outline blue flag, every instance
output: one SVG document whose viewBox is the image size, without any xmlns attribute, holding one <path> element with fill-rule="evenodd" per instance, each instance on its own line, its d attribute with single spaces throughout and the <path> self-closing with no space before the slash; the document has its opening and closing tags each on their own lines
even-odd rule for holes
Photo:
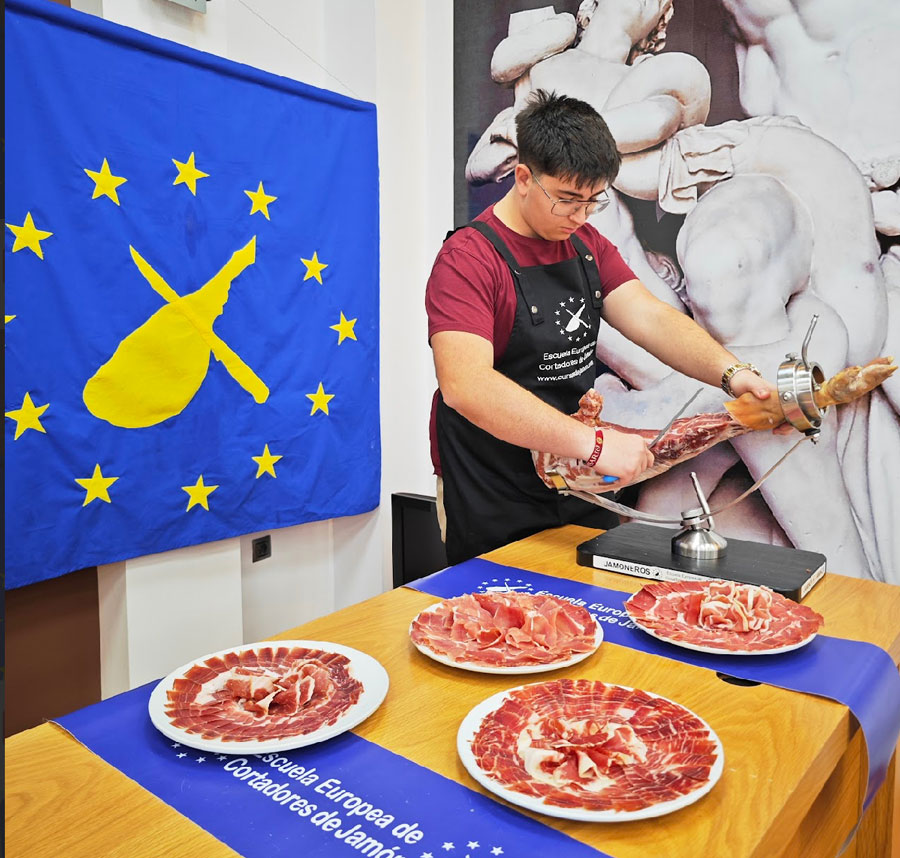
<svg viewBox="0 0 900 858">
<path fill-rule="evenodd" d="M 378 505 L 380 486 L 378 311 L 378 181 L 375 107 L 202 53 L 45 2 L 6 3 L 5 375 L 6 455 L 6 587 L 12 588 L 85 567 L 270 528 L 366 512 Z"/>
</svg>

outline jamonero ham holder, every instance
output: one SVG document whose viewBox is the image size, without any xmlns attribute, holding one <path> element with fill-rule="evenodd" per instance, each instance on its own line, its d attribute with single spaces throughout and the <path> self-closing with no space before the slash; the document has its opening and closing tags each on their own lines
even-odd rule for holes
<svg viewBox="0 0 900 858">
<path fill-rule="evenodd" d="M 602 495 L 625 487 L 623 480 L 611 483 L 580 461 L 533 452 L 536 470 L 545 484 L 563 494 L 572 495 L 634 519 L 577 546 L 577 562 L 584 566 L 664 581 L 721 579 L 767 587 L 791 599 L 801 600 L 825 573 L 827 557 L 816 552 L 737 539 L 726 539 L 714 530 L 714 516 L 735 505 L 757 489 L 806 439 L 817 443 L 826 409 L 861 397 L 879 385 L 897 369 L 892 357 L 880 357 L 863 366 L 849 367 L 827 380 L 819 364 L 808 360 L 807 349 L 819 316 L 813 316 L 799 355 L 790 352 L 778 368 L 776 383 L 778 395 L 762 402 L 749 393 L 725 404 L 726 411 L 678 419 L 651 445 L 655 458 L 654 465 L 633 482 L 643 481 L 693 457 L 720 442 L 749 432 L 772 429 L 786 421 L 804 435 L 750 488 L 721 508 L 711 511 L 695 473 L 691 475 L 699 506 L 682 511 L 680 518 L 667 518 L 628 507 Z M 591 389 L 582 398 L 576 418 L 590 425 L 606 426 L 645 436 L 648 440 L 658 434 L 653 430 L 632 430 L 601 421 L 602 395 Z M 656 525 L 680 525 L 678 532 Z"/>
</svg>

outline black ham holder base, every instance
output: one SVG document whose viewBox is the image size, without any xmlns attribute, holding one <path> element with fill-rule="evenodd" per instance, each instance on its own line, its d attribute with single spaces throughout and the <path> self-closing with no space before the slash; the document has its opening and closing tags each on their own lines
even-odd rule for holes
<svg viewBox="0 0 900 858">
<path fill-rule="evenodd" d="M 826 557 L 821 553 L 729 538 L 725 556 L 715 559 L 696 559 L 674 554 L 670 542 L 679 530 L 631 522 L 616 527 L 579 545 L 577 549 L 578 565 L 662 581 L 700 580 L 714 578 L 767 587 L 791 599 L 799 602 L 825 573 Z"/>
</svg>

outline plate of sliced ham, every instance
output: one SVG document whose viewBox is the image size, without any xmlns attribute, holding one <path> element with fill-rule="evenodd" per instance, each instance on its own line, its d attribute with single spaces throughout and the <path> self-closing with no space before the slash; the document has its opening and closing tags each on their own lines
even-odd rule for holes
<svg viewBox="0 0 900 858">
<path fill-rule="evenodd" d="M 304 640 L 259 642 L 213 653 L 177 668 L 156 686 L 149 699 L 149 715 L 154 726 L 167 737 L 192 748 L 219 753 L 258 753 L 286 750 L 324 741 L 358 725 L 379 707 L 388 690 L 388 675 L 380 663 L 363 652 L 334 643 Z"/>
<path fill-rule="evenodd" d="M 647 585 L 627 600 L 625 606 L 631 620 L 646 633 L 677 646 L 703 652 L 733 655 L 755 655 L 785 653 L 810 644 L 824 623 L 823 617 L 808 607 L 789 599 L 767 587 L 720 580 L 661 582 Z"/>
<path fill-rule="evenodd" d="M 597 650 L 603 638 L 602 629 L 585 608 L 551 595 L 493 591 L 485 593 L 472 593 L 444 600 L 426 608 L 412 621 L 409 632 L 412 643 L 420 652 L 445 665 L 483 673 L 522 674 L 554 670 L 580 662 Z"/>
<path fill-rule="evenodd" d="M 493 695 L 472 709 L 459 727 L 456 751 L 470 775 L 485 788 L 513 804 L 551 816 L 583 821 L 614 822 L 649 818 L 671 813 L 697 801 L 711 790 L 722 774 L 725 756 L 720 740 L 704 720 L 677 702 L 643 690 L 584 679 L 563 679 L 516 687 Z"/>
</svg>

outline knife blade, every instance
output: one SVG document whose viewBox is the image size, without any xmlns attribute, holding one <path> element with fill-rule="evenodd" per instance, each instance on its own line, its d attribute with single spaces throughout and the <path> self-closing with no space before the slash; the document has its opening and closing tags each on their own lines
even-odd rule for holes
<svg viewBox="0 0 900 858">
<path fill-rule="evenodd" d="M 703 390 L 702 386 L 687 400 L 649 444 L 647 448 L 651 449 L 661 440 L 671 427 L 675 421 L 680 417 Z M 616 482 L 621 478 L 611 475 L 604 475 L 602 479 L 603 483 L 612 483 Z"/>
<path fill-rule="evenodd" d="M 669 430 L 673 424 L 687 409 L 702 391 L 704 389 L 701 387 L 687 400 L 649 444 L 648 447 L 652 449 L 664 436 Z"/>
</svg>

